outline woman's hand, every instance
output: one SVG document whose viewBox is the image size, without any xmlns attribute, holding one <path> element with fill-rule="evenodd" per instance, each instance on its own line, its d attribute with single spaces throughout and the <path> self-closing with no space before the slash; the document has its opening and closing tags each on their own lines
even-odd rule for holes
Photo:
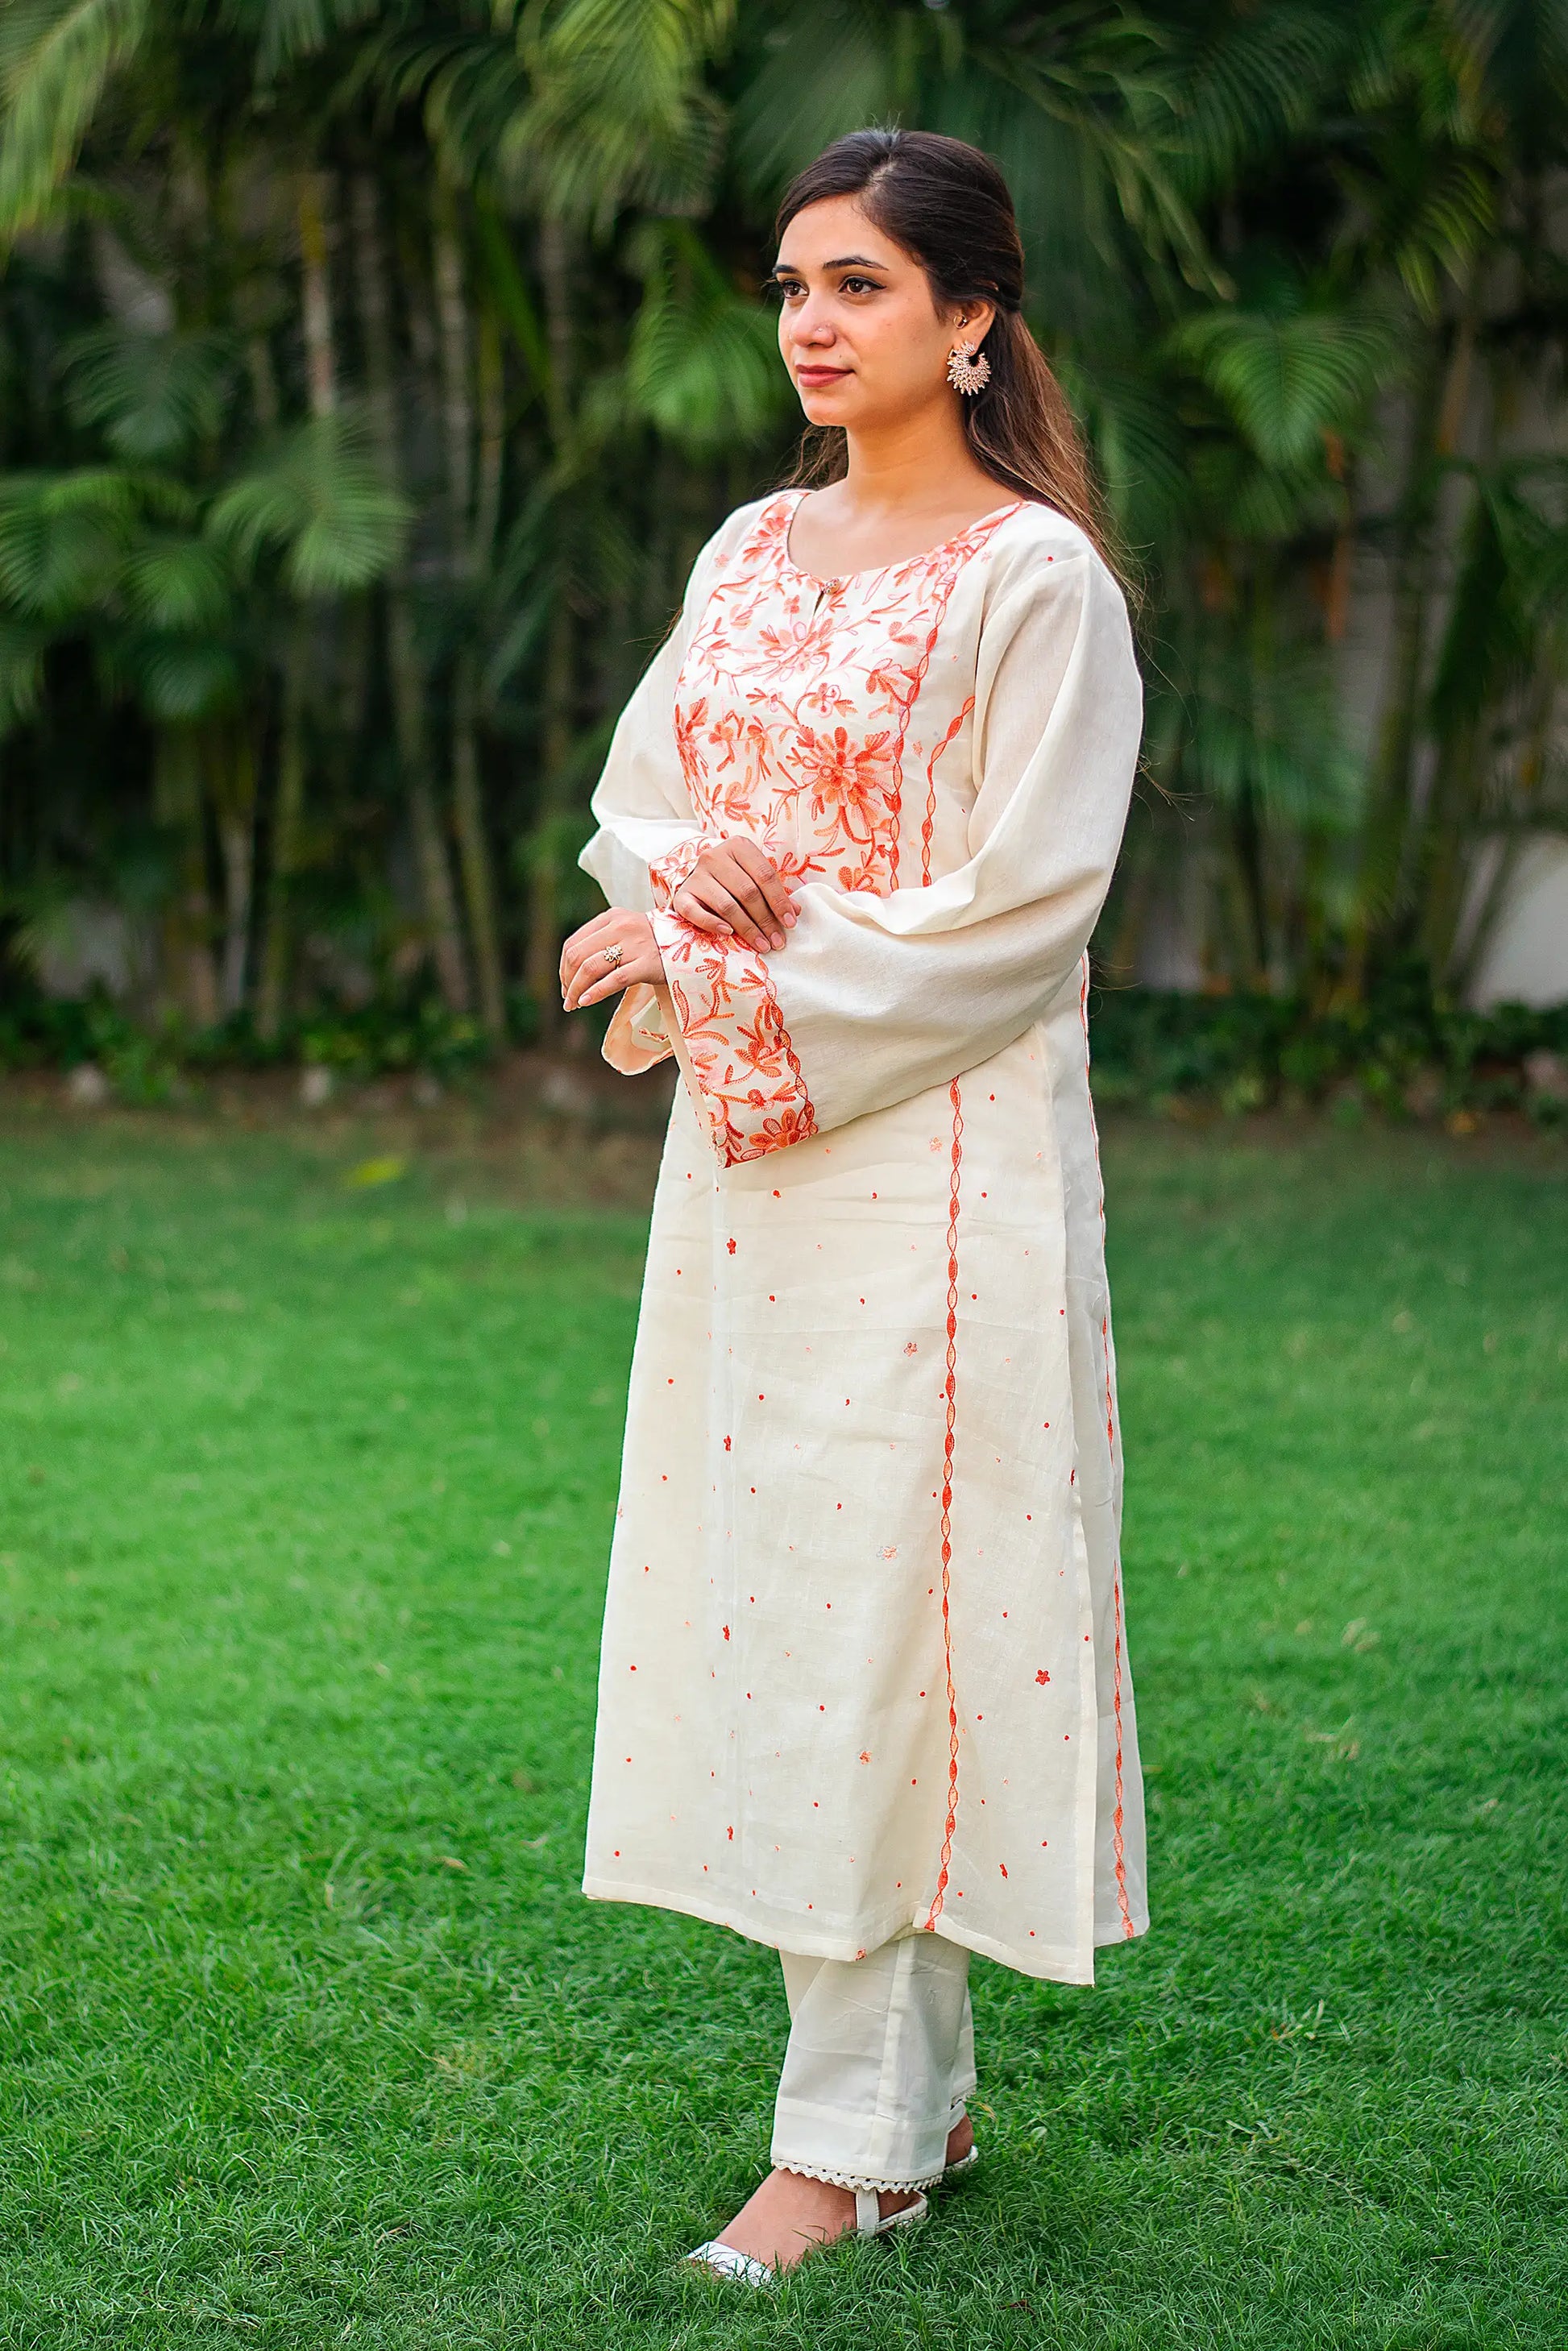
<svg viewBox="0 0 1568 2351">
<path fill-rule="evenodd" d="M 665 975 L 650 919 L 642 914 L 613 908 L 599 915 L 572 934 L 565 943 L 560 962 L 560 978 L 564 1008 L 570 1012 L 601 1000 L 637 982 L 660 983 Z"/>
<path fill-rule="evenodd" d="M 671 895 L 671 911 L 694 927 L 716 935 L 733 935 L 759 952 L 784 947 L 786 929 L 796 921 L 796 904 L 789 886 L 767 852 L 747 837 L 732 838 L 704 852 L 685 882 Z"/>
</svg>

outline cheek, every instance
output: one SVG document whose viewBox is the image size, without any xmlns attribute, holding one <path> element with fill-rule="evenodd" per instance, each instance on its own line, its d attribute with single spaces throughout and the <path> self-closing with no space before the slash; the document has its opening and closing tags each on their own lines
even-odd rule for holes
<svg viewBox="0 0 1568 2351">
<path fill-rule="evenodd" d="M 863 364 L 891 389 L 918 387 L 945 366 L 947 345 L 935 327 L 928 310 L 890 308 L 862 320 L 856 340 Z"/>
</svg>

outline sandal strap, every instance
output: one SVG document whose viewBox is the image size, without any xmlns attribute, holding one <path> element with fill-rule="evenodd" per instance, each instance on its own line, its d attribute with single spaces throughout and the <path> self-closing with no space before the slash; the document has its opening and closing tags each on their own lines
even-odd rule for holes
<svg viewBox="0 0 1568 2351">
<path fill-rule="evenodd" d="M 913 2202 L 883 2217 L 880 2210 L 880 2191 L 857 2189 L 855 2193 L 856 2213 L 856 2234 L 863 2238 L 879 2236 L 918 2222 L 925 2217 L 930 2208 L 925 2193 L 917 2193 Z"/>
<path fill-rule="evenodd" d="M 717 2241 L 707 2241 L 685 2256 L 687 2262 L 708 2268 L 720 2275 L 756 2286 L 773 2283 L 775 2273 L 769 2265 Z"/>
</svg>

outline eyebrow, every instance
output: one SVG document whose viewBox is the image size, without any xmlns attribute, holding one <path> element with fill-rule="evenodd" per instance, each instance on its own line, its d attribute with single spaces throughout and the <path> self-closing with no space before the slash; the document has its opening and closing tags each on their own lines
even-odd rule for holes
<svg viewBox="0 0 1568 2351">
<path fill-rule="evenodd" d="M 889 266 L 885 262 L 861 256 L 851 255 L 835 258 L 821 265 L 824 269 L 839 269 L 856 266 L 882 269 Z M 784 274 L 798 275 L 802 274 L 797 266 L 781 260 L 775 265 L 774 276 Z"/>
</svg>

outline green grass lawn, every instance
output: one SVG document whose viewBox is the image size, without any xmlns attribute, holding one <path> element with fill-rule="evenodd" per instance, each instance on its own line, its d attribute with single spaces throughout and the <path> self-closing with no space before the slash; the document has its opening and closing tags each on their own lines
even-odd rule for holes
<svg viewBox="0 0 1568 2351">
<path fill-rule="evenodd" d="M 1074 1992 L 976 1965 L 984 2168 L 906 2241 L 844 2249 L 763 2298 L 676 2270 L 675 2256 L 726 2219 L 763 2166 L 785 2014 L 773 1953 L 678 1917 L 585 1904 L 577 1892 L 601 1587 L 642 1247 L 636 1213 L 533 1205 L 448 1157 L 377 1188 L 342 1181 L 371 1146 L 125 1119 L 76 1128 L 39 1117 L 0 1136 L 0 1807 L 5 1847 L 0 1916 L 0 2344 L 58 2351 L 353 2345 L 412 2351 L 491 2346 L 1239 2346 L 1479 2351 L 1568 2342 L 1564 1765 L 1568 1761 L 1568 1154 L 1392 1138 L 1114 1129 L 1105 1144 L 1130 1470 L 1126 1603 L 1151 1786 L 1155 1931 Z"/>
</svg>

